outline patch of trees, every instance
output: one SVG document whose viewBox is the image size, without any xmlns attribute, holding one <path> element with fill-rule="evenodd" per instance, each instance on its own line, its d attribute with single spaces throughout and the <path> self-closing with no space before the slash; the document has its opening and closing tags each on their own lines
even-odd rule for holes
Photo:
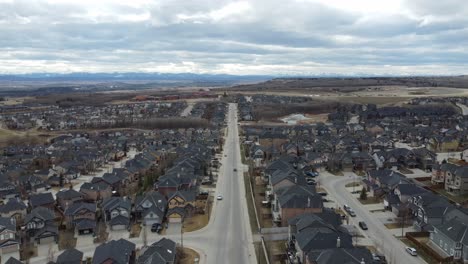
<svg viewBox="0 0 468 264">
<path fill-rule="evenodd" d="M 147 119 L 140 120 L 124 119 L 118 120 L 113 123 L 105 123 L 97 122 L 92 124 L 88 124 L 86 128 L 89 129 L 99 129 L 122 128 L 152 129 L 167 129 L 190 128 L 207 128 L 212 126 L 206 119 L 192 118 L 151 118 Z"/>
</svg>

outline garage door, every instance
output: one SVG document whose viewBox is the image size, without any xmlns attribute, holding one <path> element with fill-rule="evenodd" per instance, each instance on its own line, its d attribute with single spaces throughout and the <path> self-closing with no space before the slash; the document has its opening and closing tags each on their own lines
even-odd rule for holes
<svg viewBox="0 0 468 264">
<path fill-rule="evenodd" d="M 150 226 L 155 223 L 159 223 L 157 220 L 153 219 L 145 219 L 144 221 L 144 225 Z"/>
<path fill-rule="evenodd" d="M 169 222 L 172 223 L 181 223 L 182 218 L 178 217 L 173 217 L 175 218 L 169 218 Z"/>
<path fill-rule="evenodd" d="M 42 237 L 39 241 L 40 244 L 44 244 L 51 243 L 55 242 L 55 240 L 53 236 L 49 237 L 43 238 Z"/>
<path fill-rule="evenodd" d="M 126 228 L 126 226 L 124 225 L 113 225 L 112 228 L 112 230 L 117 230 L 115 231 L 120 230 L 125 230 Z"/>
</svg>

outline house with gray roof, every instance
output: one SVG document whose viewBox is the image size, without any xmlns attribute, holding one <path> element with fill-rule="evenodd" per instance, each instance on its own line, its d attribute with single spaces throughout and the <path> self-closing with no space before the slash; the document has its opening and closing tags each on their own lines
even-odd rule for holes
<svg viewBox="0 0 468 264">
<path fill-rule="evenodd" d="M 55 215 L 54 211 L 44 207 L 37 207 L 32 210 L 29 214 L 27 214 L 24 220 L 24 226 L 29 237 L 33 239 L 36 243 L 41 244 L 47 243 L 58 242 L 58 234 L 59 236 L 58 228 L 55 222 Z"/>
<path fill-rule="evenodd" d="M 124 239 L 120 239 L 118 240 L 112 240 L 106 243 L 104 243 L 96 247 L 93 257 L 92 264 L 105 264 L 109 263 L 118 264 L 135 264 L 136 251 L 135 253 L 136 248 L 135 244 Z"/>
<path fill-rule="evenodd" d="M 39 207 L 44 207 L 49 209 L 54 210 L 55 206 L 55 200 L 52 194 L 53 193 L 48 192 L 46 193 L 41 193 L 29 196 L 29 204 L 32 209 Z"/>
<path fill-rule="evenodd" d="M 151 225 L 156 223 L 161 224 L 164 218 L 167 208 L 167 200 L 163 195 L 158 192 L 149 192 L 142 196 L 137 196 L 135 202 L 135 209 L 134 207 L 136 217 L 141 220 L 144 225 Z"/>
<path fill-rule="evenodd" d="M 94 233 L 96 226 L 96 214 L 97 208 L 95 203 L 91 203 L 79 202 L 80 203 L 75 203 L 71 205 L 66 209 L 64 213 L 66 222 L 68 228 L 75 228 L 79 234 L 87 234 Z"/>
<path fill-rule="evenodd" d="M 461 166 L 456 169 L 454 174 L 447 175 L 445 178 L 445 190 L 450 193 L 454 195 L 463 195 L 468 193 L 468 166 Z"/>
<path fill-rule="evenodd" d="M 378 264 L 382 262 L 374 260 L 373 256 L 371 252 L 368 248 L 362 247 L 354 247 L 352 248 L 333 248 L 322 250 L 314 250 L 310 251 L 307 255 L 307 259 L 305 264 L 339 264 L 343 263 L 350 264 Z"/>
<path fill-rule="evenodd" d="M 81 264 L 83 260 L 83 252 L 80 251 L 74 248 L 70 249 L 67 249 L 64 251 L 59 255 L 58 256 L 56 261 L 55 264 Z"/>
<path fill-rule="evenodd" d="M 131 200 L 125 197 L 110 197 L 102 201 L 101 207 L 104 213 L 105 222 L 109 224 L 110 228 L 113 230 L 124 230 L 128 228 L 130 223 L 131 205 L 132 207 Z"/>
<path fill-rule="evenodd" d="M 0 217 L 0 252 L 2 256 L 8 254 L 14 253 L 19 251 L 20 242 L 17 236 L 16 228 L 16 224 L 14 219 Z"/>
<path fill-rule="evenodd" d="M 323 205 L 322 197 L 315 192 L 315 187 L 307 185 L 294 185 L 280 189 L 278 189 L 274 194 L 274 198 L 272 202 L 272 212 L 274 221 L 279 223 L 283 226 L 287 225 L 289 219 L 304 213 L 322 213 Z"/>
<path fill-rule="evenodd" d="M 21 222 L 24 218 L 26 215 L 27 211 L 27 207 L 20 199 L 16 198 L 11 198 L 13 199 L 9 199 L 7 203 L 2 205 L 0 205 L 0 217 L 15 218 L 17 223 Z"/>
<path fill-rule="evenodd" d="M 162 239 L 145 248 L 142 249 L 142 253 L 138 259 L 136 263 L 139 264 L 175 264 L 177 259 L 177 254 L 176 243 L 171 240 L 166 238 L 162 238 Z"/>
</svg>

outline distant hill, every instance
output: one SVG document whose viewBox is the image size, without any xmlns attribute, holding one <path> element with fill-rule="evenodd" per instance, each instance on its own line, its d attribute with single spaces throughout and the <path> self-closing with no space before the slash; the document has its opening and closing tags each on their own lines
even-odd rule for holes
<svg viewBox="0 0 468 264">
<path fill-rule="evenodd" d="M 462 76 L 425 77 L 374 77 L 350 78 L 352 77 L 344 78 L 277 78 L 260 83 L 239 85 L 229 88 L 229 90 L 250 90 L 254 91 L 259 90 L 313 90 L 320 91 L 318 90 L 329 91 L 335 89 L 345 92 L 358 90 L 372 86 L 393 86 L 416 87 L 441 87 L 464 88 L 468 88 L 468 75 Z"/>
<path fill-rule="evenodd" d="M 191 81 L 189 82 L 198 81 L 253 81 L 266 80 L 272 78 L 267 76 L 260 76 L 256 75 L 242 76 L 222 74 L 205 74 L 183 73 L 137 73 L 133 72 L 123 73 L 92 73 L 82 72 L 80 73 L 70 73 L 66 74 L 54 73 L 37 73 L 8 75 L 0 75 L 0 81 L 43 81 L 52 82 L 57 81 L 61 82 L 66 81 L 100 81 L 98 82 L 109 81 L 117 82 L 124 81 Z"/>
</svg>

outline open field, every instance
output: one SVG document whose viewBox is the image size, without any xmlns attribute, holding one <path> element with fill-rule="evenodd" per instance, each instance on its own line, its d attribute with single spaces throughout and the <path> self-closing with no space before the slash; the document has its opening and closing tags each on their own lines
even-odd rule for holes
<svg viewBox="0 0 468 264">
<path fill-rule="evenodd" d="M 51 138 L 51 134 L 41 132 L 36 130 L 19 131 L 15 131 L 7 129 L 0 128 L 0 147 L 8 146 L 14 144 L 43 144 L 47 142 L 47 140 Z"/>
</svg>

